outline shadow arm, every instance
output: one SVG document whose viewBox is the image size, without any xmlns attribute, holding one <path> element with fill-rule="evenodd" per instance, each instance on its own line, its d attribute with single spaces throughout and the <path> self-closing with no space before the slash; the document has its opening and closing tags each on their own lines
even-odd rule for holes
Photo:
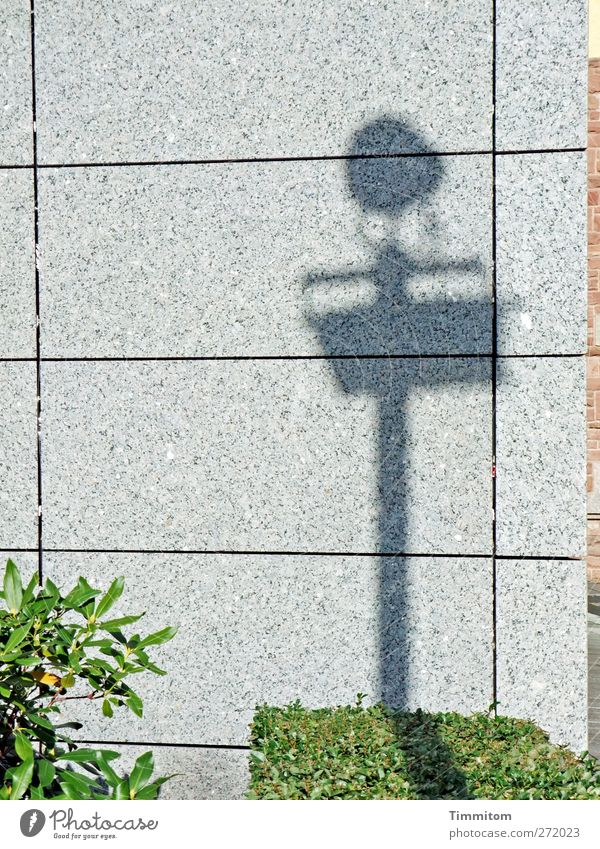
<svg viewBox="0 0 600 849">
<path fill-rule="evenodd" d="M 419 269 L 421 272 L 430 273 L 450 271 L 473 274 L 481 274 L 484 270 L 484 264 L 478 259 L 472 259 L 470 260 L 464 260 L 454 261 L 450 260 L 436 261 L 420 265 Z"/>
<path fill-rule="evenodd" d="M 327 272 L 309 273 L 303 279 L 303 290 L 306 291 L 321 284 L 323 285 L 340 284 L 361 280 L 363 280 L 371 274 L 372 270 L 366 268 L 362 269 L 354 269 L 342 270 L 335 272 Z"/>
</svg>

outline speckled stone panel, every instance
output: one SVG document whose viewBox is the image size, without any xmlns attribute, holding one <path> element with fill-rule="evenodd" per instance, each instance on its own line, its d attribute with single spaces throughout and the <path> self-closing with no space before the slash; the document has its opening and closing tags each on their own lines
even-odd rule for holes
<svg viewBox="0 0 600 849">
<path fill-rule="evenodd" d="M 586 147 L 587 50 L 587 0 L 534 0 L 530 3 L 519 0 L 497 0 L 496 125 L 497 148 L 506 150 L 552 148 Z"/>
<path fill-rule="evenodd" d="M 46 356 L 222 356 L 417 353 L 489 353 L 491 349 L 491 163 L 487 156 L 352 161 L 251 163 L 224 166 L 147 167 L 45 170 L 40 172 L 42 349 Z M 372 193 L 381 191 L 383 208 L 377 215 L 368 209 Z"/>
<path fill-rule="evenodd" d="M 248 750 L 232 749 L 215 749 L 195 747 L 128 745 L 111 745 L 103 747 L 120 753 L 121 759 L 111 764 L 121 775 L 132 769 L 136 759 L 146 751 L 152 751 L 154 760 L 156 777 L 168 775 L 174 776 L 161 787 L 159 800 L 242 800 L 248 788 L 249 782 L 249 754 Z"/>
<path fill-rule="evenodd" d="M 491 545 L 491 435 L 489 360 L 470 359 L 386 360 L 228 361 L 192 361 L 131 363 L 43 363 L 44 533 L 47 547 L 224 550 L 487 553 Z"/>
<path fill-rule="evenodd" d="M 562 556 L 582 555 L 585 551 L 585 358 L 543 358 L 500 360 L 498 374 L 497 415 L 497 518 L 498 552 L 505 555 Z"/>
<path fill-rule="evenodd" d="M 2 548 L 0 551 L 0 572 L 2 573 L 7 562 L 10 558 L 17 566 L 23 579 L 25 585 L 38 568 L 38 556 L 37 551 L 26 551 L 12 550 L 9 548 Z"/>
<path fill-rule="evenodd" d="M 9 170 L 0 172 L 0 339 L 0 357 L 36 357 L 35 325 L 36 315 L 34 265 L 33 192 L 33 176 L 30 170 Z"/>
<path fill-rule="evenodd" d="M 10 0 L 0 6 L 0 165 L 27 164 L 32 163 L 32 114 L 31 91 L 30 26 L 30 0 Z"/>
<path fill-rule="evenodd" d="M 549 732 L 554 742 L 565 744 L 579 753 L 587 748 L 586 594 L 585 561 L 540 561 L 502 560 L 497 562 L 498 680 L 498 694 L 499 710 L 502 714 L 530 719 Z"/>
<path fill-rule="evenodd" d="M 199 4 L 194 0 L 159 4 L 145 0 L 107 0 L 100 4 L 83 4 L 78 0 L 38 0 L 36 51 L 40 153 L 42 162 L 313 156 L 346 153 L 350 137 L 365 124 L 385 114 L 401 115 L 427 136 L 436 150 L 489 149 L 491 120 L 491 4 L 486 0 L 456 4 L 403 0 L 366 6 L 357 0 L 325 4 L 316 0 L 284 4 L 271 0 L 242 4 L 232 0 L 213 0 Z M 389 138 L 364 138 L 358 152 L 389 152 Z M 405 149 L 414 150 L 414 143 L 407 139 Z"/>
<path fill-rule="evenodd" d="M 585 353 L 587 343 L 586 300 L 587 285 L 586 262 L 586 161 L 584 153 L 553 153 L 498 157 L 496 165 L 497 215 L 497 256 L 498 348 L 500 354 L 564 354 Z"/>
<path fill-rule="evenodd" d="M 42 463 L 44 542 L 43 573 L 66 586 L 81 574 L 104 587 L 115 574 L 127 577 L 127 590 L 114 613 L 146 610 L 147 629 L 178 624 L 177 638 L 154 652 L 167 678 L 139 677 L 146 717 L 102 717 L 98 702 L 69 702 L 70 717 L 85 721 L 85 739 L 115 741 L 130 762 L 144 747 L 155 748 L 159 771 L 185 773 L 166 788 L 165 798 L 240 798 L 247 784 L 247 753 L 198 746 L 245 744 L 256 703 L 284 704 L 297 698 L 310 707 L 354 702 L 357 693 L 407 709 L 484 711 L 493 698 L 491 286 L 492 2 L 397 0 L 380 4 L 212 0 L 105 0 L 100 4 L 36 0 L 37 152 L 41 165 L 94 163 L 100 167 L 39 169 L 41 344 L 45 358 L 116 358 L 112 361 L 42 363 Z M 577 153 L 515 155 L 506 151 L 582 147 L 585 143 L 585 2 L 496 0 L 496 149 L 497 239 L 498 353 L 517 356 L 497 363 L 497 695 L 502 712 L 530 717 L 577 750 L 586 746 L 583 561 L 542 559 L 583 555 L 585 543 L 584 359 L 569 356 L 584 352 L 584 159 Z M 36 363 L 0 363 L 0 401 L 6 413 L 0 444 L 0 548 L 37 546 Z M 1 358 L 35 355 L 31 171 L 0 173 L 0 282 Z M 31 165 L 30 18 L 27 0 L 16 0 L 0 13 L 1 68 L 0 164 Z M 36 554 L 16 555 L 24 573 L 35 568 Z M 61 550 L 104 549 L 105 555 Z"/>
<path fill-rule="evenodd" d="M 365 692 L 372 703 L 380 698 L 403 707 L 470 712 L 487 708 L 492 696 L 492 582 L 489 558 L 389 558 L 333 556 L 60 554 L 47 553 L 45 571 L 60 586 L 69 586 L 83 573 L 93 585 L 104 586 L 118 573 L 126 577 L 125 591 L 114 614 L 147 610 L 143 628 L 150 631 L 168 624 L 180 626 L 176 638 L 151 653 L 168 673 L 166 678 L 139 677 L 136 682 L 145 703 L 143 720 L 119 711 L 109 720 L 101 716 L 100 703 L 73 702 L 70 716 L 85 721 L 85 739 L 141 742 L 245 744 L 255 705 L 264 702 L 281 706 L 297 698 L 310 707 L 354 703 L 357 692 Z"/>
<path fill-rule="evenodd" d="M 0 546 L 6 548 L 37 547 L 37 485 L 36 462 L 36 370 L 34 362 L 0 362 L 0 407 L 3 412 L 3 424 L 0 436 L 0 479 L 2 483 L 0 490 Z"/>
</svg>

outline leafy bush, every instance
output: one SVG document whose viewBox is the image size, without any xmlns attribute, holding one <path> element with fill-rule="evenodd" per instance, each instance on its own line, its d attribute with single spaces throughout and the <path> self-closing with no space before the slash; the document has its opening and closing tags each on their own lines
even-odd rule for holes
<svg viewBox="0 0 600 849">
<path fill-rule="evenodd" d="M 137 634 L 126 637 L 122 629 L 137 622 L 143 614 L 110 619 L 106 615 L 123 592 L 124 578 L 114 579 L 105 595 L 82 578 L 65 596 L 49 578 L 40 587 L 35 574 L 24 588 L 17 566 L 9 560 L 5 570 L 0 610 L 0 799 L 155 799 L 167 777 L 153 778 L 153 753 L 148 752 L 139 757 L 129 776 L 120 776 L 110 763 L 119 757 L 119 752 L 78 747 L 66 734 L 64 729 L 81 728 L 78 722 L 55 723 L 63 703 L 76 699 L 101 700 L 103 715 L 111 717 L 115 708 L 125 707 L 141 718 L 143 710 L 142 700 L 127 682 L 129 676 L 145 671 L 165 675 L 150 659 L 146 649 L 170 640 L 176 632 L 171 627 L 143 637 Z"/>
<path fill-rule="evenodd" d="M 381 705 L 363 709 L 360 697 L 356 706 L 314 710 L 304 709 L 298 701 L 284 708 L 258 706 L 251 728 L 250 788 L 247 799 L 600 799 L 600 764 L 588 754 L 579 758 L 563 747 L 551 745 L 546 734 L 531 722 L 506 717 L 481 714 L 465 717 L 455 713 L 393 713 Z"/>
</svg>

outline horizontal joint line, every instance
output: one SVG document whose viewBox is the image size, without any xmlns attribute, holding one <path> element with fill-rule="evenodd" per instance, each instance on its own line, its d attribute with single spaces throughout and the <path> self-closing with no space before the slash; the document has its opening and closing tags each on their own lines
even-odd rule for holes
<svg viewBox="0 0 600 849">
<path fill-rule="evenodd" d="M 392 551 L 388 552 L 368 551 L 303 551 L 273 550 L 179 549 L 110 549 L 88 548 L 51 548 L 44 546 L 44 551 L 48 553 L 115 554 L 129 554 L 142 555 L 146 554 L 173 555 L 234 556 L 304 556 L 339 557 L 370 557 L 381 558 L 408 557 L 423 558 L 484 559 L 492 557 L 492 552 L 486 553 L 475 552 L 471 553 Z M 586 559 L 585 555 L 548 555 L 541 553 L 532 555 L 514 554 L 496 554 L 496 559 L 515 560 L 581 561 Z M 11 552 L 18 549 L 0 549 Z"/>
<path fill-rule="evenodd" d="M 560 153 L 581 153 L 586 151 L 586 147 L 568 147 L 563 148 L 512 149 L 502 150 L 485 149 L 442 151 L 422 151 L 387 153 L 322 155 L 306 156 L 239 158 L 211 158 L 152 160 L 101 161 L 54 163 L 38 163 L 35 167 L 39 170 L 72 168 L 77 169 L 111 167 L 133 167 L 195 165 L 220 165 L 235 164 L 336 161 L 405 158 L 428 158 L 462 156 L 497 156 Z M 0 170 L 33 169 L 34 163 L 26 164 L 8 164 L 0 165 Z"/>
<path fill-rule="evenodd" d="M 371 353 L 367 354 L 330 354 L 326 355 L 314 354 L 264 355 L 241 355 L 137 356 L 42 357 L 40 363 L 80 363 L 91 362 L 95 363 L 130 362 L 191 362 L 282 361 L 379 360 L 440 360 L 463 359 L 551 359 L 586 358 L 588 353 L 516 353 L 504 354 L 482 353 L 388 353 L 382 354 Z M 0 357 L 0 362 L 37 362 L 36 357 Z"/>
</svg>

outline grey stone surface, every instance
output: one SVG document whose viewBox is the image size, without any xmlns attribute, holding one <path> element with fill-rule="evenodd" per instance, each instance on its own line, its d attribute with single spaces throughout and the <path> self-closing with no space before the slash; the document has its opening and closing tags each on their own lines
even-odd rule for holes
<svg viewBox="0 0 600 849">
<path fill-rule="evenodd" d="M 105 0 L 101 6 L 81 4 L 80 0 L 39 0 L 36 10 L 37 27 L 36 56 L 41 161 L 47 162 L 333 155 L 345 153 L 350 134 L 381 114 L 399 111 L 430 137 L 431 144 L 444 150 L 489 148 L 491 105 L 491 5 L 485 0 L 456 4 L 425 4 L 420 0 L 368 5 L 355 0 L 326 5 L 316 1 L 282 4 L 273 0 L 244 4 L 229 0 L 199 4 L 193 0 L 157 5 L 146 0 Z M 383 141 L 365 146 L 364 152 L 387 152 Z"/>
<path fill-rule="evenodd" d="M 297 698 L 311 707 L 354 702 L 358 692 L 366 693 L 371 702 L 383 697 L 389 704 L 434 710 L 455 709 L 466 713 L 487 708 L 491 700 L 492 580 L 488 558 L 389 558 L 304 556 L 149 554 L 142 555 L 47 553 L 44 570 L 57 584 L 68 586 L 81 573 L 95 586 L 106 586 L 118 573 L 126 577 L 125 591 L 114 613 L 145 611 L 144 634 L 169 624 L 180 626 L 177 637 L 151 654 L 168 673 L 166 678 L 141 675 L 135 682 L 145 702 L 145 718 L 117 712 L 110 721 L 101 715 L 99 702 L 73 701 L 71 717 L 85 721 L 85 739 L 97 740 L 245 744 L 255 704 L 266 702 L 282 706 Z"/>
<path fill-rule="evenodd" d="M 526 3 L 521 0 L 498 0 L 497 4 L 496 133 L 497 148 L 506 150 L 523 149 L 586 147 L 587 51 L 587 0 L 536 0 Z"/>
<path fill-rule="evenodd" d="M 498 348 L 500 354 L 572 354 L 585 352 L 587 341 L 586 303 L 587 287 L 586 248 L 586 159 L 584 153 L 554 153 L 498 157 L 496 165 L 497 213 L 497 256 Z"/>
<path fill-rule="evenodd" d="M 36 351 L 35 328 L 36 312 L 35 295 L 33 207 L 33 175 L 28 169 L 0 171 L 0 280 L 0 322 L 2 329 L 0 336 L 0 357 L 35 357 Z"/>
<path fill-rule="evenodd" d="M 491 546 L 490 409 L 489 361 L 476 359 L 384 360 L 227 361 L 185 361 L 150 363 L 47 363 L 43 364 L 44 530 L 47 547 L 141 549 L 240 550 L 487 553 Z"/>
<path fill-rule="evenodd" d="M 122 774 L 131 769 L 138 757 L 148 750 L 153 752 L 156 776 L 173 775 L 171 779 L 162 786 L 159 800 L 201 800 L 206 799 L 229 800 L 242 800 L 248 788 L 249 778 L 248 751 L 232 749 L 215 749 L 195 747 L 158 746 L 146 745 L 110 745 L 108 748 L 121 754 L 121 759 L 112 764 Z"/>
<path fill-rule="evenodd" d="M 0 7 L 0 165 L 27 164 L 32 163 L 32 114 L 31 91 L 30 26 L 30 0 L 11 0 Z"/>
<path fill-rule="evenodd" d="M 497 562 L 498 672 L 498 692 L 499 710 L 502 714 L 531 719 L 549 732 L 554 742 L 566 744 L 579 753 L 587 748 L 587 702 L 585 571 L 585 561 L 540 561 L 502 560 Z"/>
<path fill-rule="evenodd" d="M 491 349 L 491 168 L 488 156 L 387 160 L 263 163 L 211 166 L 67 169 L 40 171 L 43 351 L 46 356 L 207 356 L 403 353 L 489 353 Z M 384 209 L 379 217 L 366 207 L 377 180 L 385 183 Z"/>
<path fill-rule="evenodd" d="M 12 559 L 19 569 L 24 583 L 30 579 L 32 575 L 38 568 L 38 552 L 13 550 L 9 548 L 2 548 L 0 551 L 0 574 L 3 574 L 4 567 L 9 559 Z"/>
<path fill-rule="evenodd" d="M 505 555 L 562 556 L 582 555 L 585 551 L 585 410 L 583 401 L 585 388 L 585 358 L 542 358 L 500 360 L 497 401 L 497 516 L 498 552 Z"/>
<path fill-rule="evenodd" d="M 36 0 L 37 139 L 39 168 L 41 339 L 42 363 L 42 491 L 46 574 L 67 585 L 80 573 L 104 585 L 119 572 L 129 579 L 121 610 L 147 609 L 148 628 L 177 623 L 179 636 L 155 653 L 170 672 L 166 680 L 140 679 L 148 715 L 103 718 L 96 702 L 68 703 L 86 722 L 85 737 L 130 746 L 158 744 L 165 769 L 180 764 L 186 777 L 171 788 L 174 796 L 237 795 L 245 774 L 243 756 L 210 753 L 197 744 L 244 744 L 256 702 L 352 703 L 359 691 L 401 707 L 469 711 L 485 709 L 492 699 L 492 404 L 497 400 L 498 694 L 502 711 L 530 716 L 576 749 L 585 746 L 585 635 L 581 615 L 583 563 L 566 560 L 585 551 L 584 357 L 584 324 L 583 157 L 563 150 L 585 145 L 585 2 L 497 0 L 496 94 L 498 340 L 491 339 L 493 4 L 488 0 L 317 3 L 154 0 Z M 33 362 L 1 362 L 34 356 L 30 20 L 28 0 L 15 0 L 0 12 L 1 73 L 0 164 L 26 167 L 0 176 L 0 319 L 0 402 L 5 413 L 0 445 L 0 550 L 37 546 L 36 368 Z M 495 395 L 490 380 L 496 340 L 500 354 Z"/>
<path fill-rule="evenodd" d="M 36 368 L 33 362 L 0 362 L 0 407 L 3 412 L 3 425 L 0 437 L 0 479 L 2 483 L 0 490 L 0 547 L 37 547 L 37 517 L 36 416 Z"/>
</svg>

